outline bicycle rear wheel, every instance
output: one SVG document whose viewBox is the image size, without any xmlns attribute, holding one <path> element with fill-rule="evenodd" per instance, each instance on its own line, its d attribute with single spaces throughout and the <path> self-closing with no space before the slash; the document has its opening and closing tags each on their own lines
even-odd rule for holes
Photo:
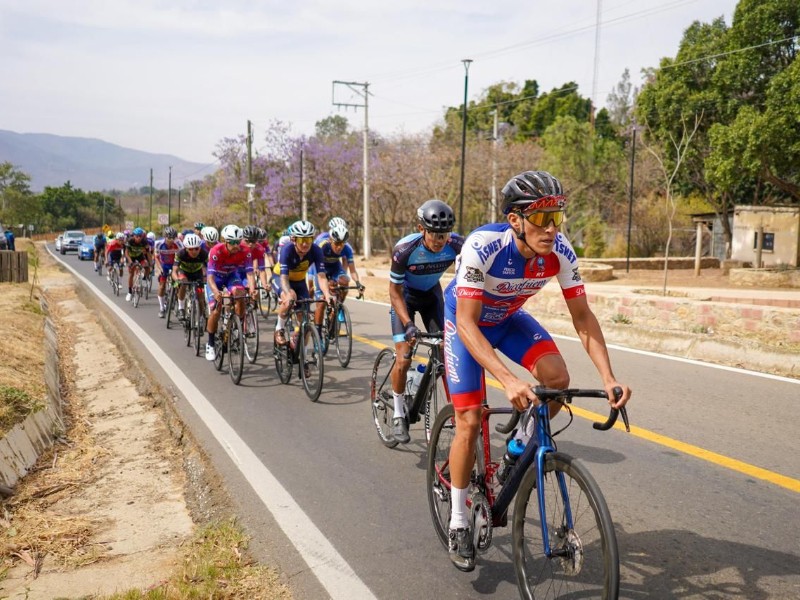
<svg viewBox="0 0 800 600">
<path fill-rule="evenodd" d="M 112 266 L 111 284 L 114 292 L 114 295 L 119 296 L 120 292 L 120 282 L 119 275 L 118 271 L 116 267 Z"/>
<path fill-rule="evenodd" d="M 551 453 L 545 459 L 543 488 L 551 557 L 544 556 L 538 497 L 536 489 L 536 468 L 531 468 L 525 475 L 515 497 L 512 533 L 515 569 L 521 598 L 601 597 L 605 599 L 617 599 L 619 589 L 619 556 L 612 519 L 604 498 L 597 483 L 582 463 L 563 453 Z M 568 526 L 567 519 L 571 512 L 572 528 Z"/>
<path fill-rule="evenodd" d="M 226 326 L 218 327 L 214 345 L 215 349 L 215 354 L 214 365 L 217 371 L 221 371 L 227 344 L 227 337 Z"/>
<path fill-rule="evenodd" d="M 234 313 L 231 317 L 228 327 L 227 345 L 229 373 L 234 384 L 239 385 L 243 373 L 244 355 L 244 338 L 242 328 L 242 322 L 237 314 Z"/>
<path fill-rule="evenodd" d="M 134 308 L 138 307 L 141 298 L 142 292 L 142 278 L 141 273 L 138 269 L 133 282 L 133 292 L 132 303 Z"/>
<path fill-rule="evenodd" d="M 332 309 L 328 306 L 326 306 L 323 313 L 323 320 L 321 326 L 322 333 L 321 338 L 322 350 L 324 355 L 327 355 L 330 346 L 332 334 L 331 328 L 332 326 Z"/>
<path fill-rule="evenodd" d="M 352 353 L 352 323 L 349 311 L 346 306 L 342 304 L 338 306 L 341 316 L 341 321 L 339 315 L 334 315 L 334 343 L 336 347 L 337 354 L 340 365 L 344 368 L 348 366 Z"/>
<path fill-rule="evenodd" d="M 200 311 L 200 304 L 199 299 L 194 295 L 192 301 L 190 304 L 188 317 L 192 331 L 193 329 L 193 338 L 195 355 L 199 357 L 204 326 Z"/>
<path fill-rule="evenodd" d="M 258 323 L 256 315 L 256 308 L 249 305 L 246 310 L 243 324 L 244 334 L 244 348 L 247 359 L 250 364 L 254 364 L 258 356 L 259 344 L 259 332 Z"/>
<path fill-rule="evenodd" d="M 370 387 L 370 396 L 373 419 L 379 438 L 383 444 L 389 448 L 395 448 L 398 443 L 392 432 L 392 422 L 394 415 L 394 406 L 391 376 L 395 363 L 395 352 L 389 348 L 383 348 L 379 353 L 373 366 Z"/>
<path fill-rule="evenodd" d="M 322 389 L 324 374 L 324 360 L 320 338 L 315 325 L 304 322 L 301 326 L 298 342 L 299 348 L 298 356 L 300 365 L 300 376 L 307 395 L 312 402 L 316 402 L 319 398 Z"/>
<path fill-rule="evenodd" d="M 450 450 L 455 434 L 454 408 L 452 404 L 447 404 L 436 417 L 431 432 L 430 444 L 428 449 L 427 484 L 427 493 L 430 512 L 436 534 L 443 546 L 447 549 L 451 507 L 451 487 L 449 463 Z"/>
<path fill-rule="evenodd" d="M 166 328 L 169 329 L 171 325 L 174 312 L 174 308 L 176 304 L 176 300 L 177 290 L 172 284 L 168 282 L 167 306 L 166 307 Z"/>
<path fill-rule="evenodd" d="M 184 319 L 182 323 L 184 330 L 184 337 L 187 346 L 191 347 L 195 330 L 194 330 L 192 322 L 192 316 L 193 308 L 196 303 L 194 296 L 194 289 L 187 289 Z"/>
</svg>

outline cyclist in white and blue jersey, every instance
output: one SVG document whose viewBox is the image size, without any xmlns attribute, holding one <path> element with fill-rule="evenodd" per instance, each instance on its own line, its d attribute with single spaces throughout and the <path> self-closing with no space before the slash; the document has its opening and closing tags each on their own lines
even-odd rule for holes
<svg viewBox="0 0 800 600">
<path fill-rule="evenodd" d="M 474 547 L 466 501 L 480 424 L 482 405 L 486 398 L 484 369 L 500 382 L 510 403 L 520 412 L 537 400 L 531 389 L 531 383 L 516 376 L 498 356 L 496 349 L 524 368 L 541 384 L 551 388 L 567 388 L 570 380 L 566 365 L 552 337 L 532 315 L 520 309 L 553 277 L 557 279 L 578 336 L 601 377 L 604 388 L 612 399 L 615 386 L 623 389 L 623 396 L 610 404 L 619 409 L 630 399 L 631 389 L 618 382 L 613 373 L 601 328 L 588 303 L 574 250 L 559 228 L 564 219 L 566 201 L 560 181 L 548 173 L 527 171 L 511 179 L 502 190 L 503 211 L 508 223 L 486 225 L 475 230 L 468 236 L 456 267 L 456 276 L 445 292 L 445 365 L 448 388 L 455 411 L 456 430 L 449 457 L 451 484 L 451 517 L 449 527 L 449 555 L 456 567 L 464 572 L 474 570 Z M 560 404 L 551 403 L 551 416 L 557 414 Z"/>
<path fill-rule="evenodd" d="M 451 208 L 441 200 L 431 199 L 422 204 L 417 211 L 417 232 L 400 239 L 394 247 L 391 264 L 389 293 L 391 305 L 390 318 L 396 353 L 396 364 L 391 376 L 394 402 L 393 435 L 399 443 L 408 443 L 410 439 L 405 409 L 404 395 L 410 360 L 405 357 L 418 333 L 414 320 L 415 314 L 419 313 L 426 331 L 442 331 L 444 324 L 444 306 L 440 280 L 443 274 L 455 261 L 462 248 L 465 238 L 452 232 L 455 222 L 454 214 Z"/>
</svg>

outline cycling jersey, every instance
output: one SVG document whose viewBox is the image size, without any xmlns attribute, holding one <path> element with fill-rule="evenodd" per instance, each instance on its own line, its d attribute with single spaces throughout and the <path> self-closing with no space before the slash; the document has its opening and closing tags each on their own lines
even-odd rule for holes
<svg viewBox="0 0 800 600">
<path fill-rule="evenodd" d="M 320 247 L 322 251 L 325 271 L 329 279 L 336 279 L 339 275 L 346 274 L 345 269 L 342 263 L 343 258 L 347 260 L 349 265 L 354 263 L 354 257 L 352 248 L 346 241 L 342 248 L 338 253 L 334 250 L 330 233 L 326 231 L 322 233 L 315 239 L 314 244 Z"/>
<path fill-rule="evenodd" d="M 140 261 L 146 258 L 149 247 L 148 240 L 145 238 L 138 242 L 131 237 L 126 242 L 125 246 L 129 258 L 133 261 Z"/>
<path fill-rule="evenodd" d="M 156 259 L 162 264 L 162 275 L 160 279 L 166 276 L 171 269 L 175 260 L 176 254 L 183 248 L 183 244 L 180 241 L 174 240 L 170 243 L 170 241 L 164 238 L 155 241 L 154 250 Z"/>
<path fill-rule="evenodd" d="M 294 243 L 289 242 L 281 248 L 279 261 L 273 269 L 274 273 L 280 275 L 287 275 L 290 282 L 304 281 L 308 270 L 311 264 L 314 264 L 318 272 L 323 270 L 323 264 L 322 250 L 317 246 L 312 244 L 309 251 L 302 257 L 298 254 Z"/>
<path fill-rule="evenodd" d="M 103 250 L 106 246 L 106 239 L 103 234 L 99 234 L 94 237 L 94 246 L 95 250 Z"/>
<path fill-rule="evenodd" d="M 244 247 L 248 248 L 256 264 L 259 271 L 263 271 L 266 269 L 265 256 L 265 252 L 263 246 L 257 242 L 251 244 L 247 243 L 243 244 Z"/>
<path fill-rule="evenodd" d="M 201 248 L 196 256 L 191 256 L 186 248 L 181 248 L 175 255 L 175 260 L 174 265 L 176 265 L 179 272 L 187 273 L 201 273 L 208 260 L 208 252 Z"/>
<path fill-rule="evenodd" d="M 213 247 L 209 253 L 208 266 L 208 274 L 212 275 L 216 278 L 224 278 L 239 271 L 246 273 L 253 272 L 252 255 L 248 249 L 240 246 L 238 250 L 232 253 L 228 251 L 226 243 L 220 242 Z"/>
<path fill-rule="evenodd" d="M 441 251 L 434 253 L 423 245 L 423 234 L 418 232 L 407 236 L 398 241 L 393 251 L 390 274 L 390 281 L 413 292 L 425 292 L 431 290 L 439 281 L 442 275 L 453 263 L 460 252 L 464 243 L 464 238 L 458 234 L 450 233 L 450 237 Z"/>
<path fill-rule="evenodd" d="M 557 233 L 551 254 L 526 259 L 518 250 L 515 242 L 516 236 L 509 224 L 491 224 L 475 230 L 469 235 L 457 263 L 455 279 L 445 289 L 445 364 L 447 381 L 452 401 L 457 411 L 479 408 L 486 398 L 485 389 L 484 370 L 470 353 L 458 334 L 456 308 L 458 298 L 475 299 L 481 301 L 481 311 L 478 322 L 479 328 L 489 343 L 513 361 L 531 371 L 542 356 L 560 353 L 551 336 L 532 315 L 520 309 L 527 299 L 538 293 L 551 278 L 556 277 L 567 300 L 585 294 L 582 281 L 578 272 L 577 256 L 566 237 Z"/>
</svg>

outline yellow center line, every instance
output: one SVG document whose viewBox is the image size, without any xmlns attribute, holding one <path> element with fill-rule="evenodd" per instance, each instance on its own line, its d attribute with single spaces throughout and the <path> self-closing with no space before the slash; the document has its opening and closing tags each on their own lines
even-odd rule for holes
<svg viewBox="0 0 800 600">
<path fill-rule="evenodd" d="M 679 441 L 636 426 L 631 426 L 631 434 L 642 439 L 667 447 L 671 449 L 717 465 L 773 484 L 800 494 L 800 480 L 779 474 L 723 455 L 697 446 Z M 594 412 L 571 405 L 571 409 L 575 415 L 593 421 L 604 422 L 607 417 Z M 352 338 L 380 350 L 389 346 L 354 334 Z M 503 389 L 499 382 L 487 376 L 486 384 L 499 390 Z M 618 422 L 614 427 L 624 432 L 624 426 Z M 418 357 L 421 362 L 427 362 L 426 358 Z"/>
</svg>

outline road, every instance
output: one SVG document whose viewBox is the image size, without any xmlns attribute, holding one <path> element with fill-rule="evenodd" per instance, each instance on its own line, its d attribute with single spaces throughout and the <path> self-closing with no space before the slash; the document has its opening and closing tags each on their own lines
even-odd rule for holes
<svg viewBox="0 0 800 600">
<path fill-rule="evenodd" d="M 244 523 L 254 537 L 253 552 L 290 576 L 296 598 L 517 598 L 508 530 L 496 530 L 494 544 L 471 575 L 453 569 L 431 526 L 425 491 L 426 451 L 420 424 L 412 428 L 412 443 L 390 451 L 380 444 L 372 424 L 368 393 L 369 372 L 378 348 L 390 343 L 387 305 L 348 300 L 357 336 L 349 369 L 329 360 L 320 402 L 310 403 L 295 376 L 287 386 L 278 382 L 271 356 L 273 321 L 262 323 L 261 354 L 255 366 L 247 366 L 240 386 L 233 385 L 225 369 L 221 372 L 186 348 L 178 330 L 166 331 L 153 296 L 136 308 L 111 295 L 106 281 L 92 273 L 92 263 L 56 255 L 106 298 L 133 335 L 145 338 L 137 345 L 143 360 L 158 379 L 175 390 L 178 409 L 222 475 Z M 559 449 L 583 459 L 602 488 L 614 517 L 621 554 L 623 598 L 800 598 L 800 382 L 619 349 L 610 351 L 617 376 L 635 391 L 629 407 L 633 431 L 595 432 L 583 412 L 559 439 Z M 597 374 L 576 339 L 558 338 L 557 343 L 570 367 L 574 387 L 598 387 Z M 489 385 L 490 405 L 505 403 L 497 387 Z M 579 407 L 601 413 L 601 407 L 584 400 Z"/>
</svg>

